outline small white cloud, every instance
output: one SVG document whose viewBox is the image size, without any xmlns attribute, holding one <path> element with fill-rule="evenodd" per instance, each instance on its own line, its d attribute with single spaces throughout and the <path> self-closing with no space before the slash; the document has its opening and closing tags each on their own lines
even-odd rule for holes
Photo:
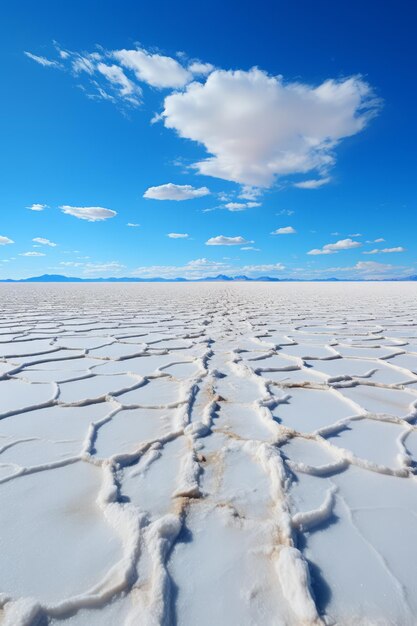
<svg viewBox="0 0 417 626">
<path fill-rule="evenodd" d="M 361 247 L 362 245 L 361 243 L 348 238 L 349 239 L 340 240 L 334 243 L 327 244 L 322 247 L 324 248 L 311 250 L 306 254 L 313 255 L 319 255 L 332 254 L 336 253 L 341 250 L 345 250 L 350 249 Z"/>
<path fill-rule="evenodd" d="M 370 251 L 364 251 L 363 254 L 373 255 L 374 254 L 378 254 L 397 253 L 401 253 L 406 251 L 405 247 L 399 246 L 397 247 L 388 248 L 380 249 L 374 249 Z"/>
<path fill-rule="evenodd" d="M 292 226 L 288 226 L 286 227 L 282 227 L 277 229 L 270 234 L 274 235 L 279 235 L 294 234 L 297 232 Z"/>
<path fill-rule="evenodd" d="M 261 203 L 253 201 L 243 203 L 235 202 L 228 202 L 225 206 L 224 208 L 231 212 L 236 212 L 243 211 L 249 208 L 252 208 L 261 206 Z"/>
<path fill-rule="evenodd" d="M 33 238 L 32 241 L 42 245 L 44 245 L 52 247 L 56 247 L 57 245 L 56 243 L 52 242 L 48 239 L 39 237 L 35 238 Z"/>
<path fill-rule="evenodd" d="M 136 223 L 129 223 L 131 222 L 127 223 L 127 226 L 130 227 L 134 228 L 139 227 L 140 227 L 140 224 Z"/>
<path fill-rule="evenodd" d="M 138 80 L 145 82 L 154 87 L 161 88 L 175 88 L 182 87 L 192 79 L 192 74 L 173 58 L 157 54 L 152 54 L 142 49 L 130 50 L 124 50 L 113 51 L 112 55 L 123 67 L 133 70 Z"/>
<path fill-rule="evenodd" d="M 27 251 L 29 252 L 21 253 L 20 252 L 20 256 L 31 257 L 41 257 L 46 256 L 45 253 L 38 252 L 34 251 Z"/>
<path fill-rule="evenodd" d="M 148 188 L 142 197 L 149 199 L 162 200 L 173 200 L 177 201 L 193 199 L 209 195 L 210 193 L 209 189 L 206 187 L 195 188 L 190 185 L 178 185 L 171 183 L 161 185 Z"/>
<path fill-rule="evenodd" d="M 209 63 L 203 63 L 198 61 L 194 61 L 188 66 L 188 70 L 192 73 L 196 75 L 207 75 L 211 73 L 214 69 L 213 65 Z"/>
<path fill-rule="evenodd" d="M 355 234 L 350 234 L 347 236 L 355 238 L 364 236 L 360 233 L 353 233 Z"/>
<path fill-rule="evenodd" d="M 105 208 L 99 207 L 75 207 L 67 205 L 64 205 L 60 207 L 63 213 L 77 217 L 76 218 L 92 222 L 101 221 L 114 217 L 117 213 L 116 211 Z"/>
<path fill-rule="evenodd" d="M 27 209 L 38 212 L 45 210 L 45 209 L 49 207 L 47 206 L 49 205 L 36 203 L 26 207 Z"/>
<path fill-rule="evenodd" d="M 249 185 L 243 185 L 240 193 L 238 197 L 242 199 L 251 200 L 257 200 L 258 197 L 262 195 L 263 192 L 261 188 L 255 186 Z"/>
<path fill-rule="evenodd" d="M 221 235 L 214 237 L 210 238 L 206 241 L 206 245 L 215 246 L 223 246 L 244 245 L 253 243 L 255 242 L 246 240 L 241 236 L 231 237 Z"/>
<path fill-rule="evenodd" d="M 380 243 L 385 241 L 385 239 L 383 238 L 378 238 L 373 241 L 375 243 Z"/>
<path fill-rule="evenodd" d="M 361 271 L 376 273 L 383 273 L 395 269 L 395 266 L 388 264 L 384 264 L 376 262 L 370 261 L 361 261 L 356 264 L 353 269 Z"/>
<path fill-rule="evenodd" d="M 184 239 L 189 237 L 189 234 L 185 233 L 169 233 L 166 235 L 170 238 L 175 239 Z"/>
<path fill-rule="evenodd" d="M 16 243 L 13 240 L 5 236 L 0 236 L 0 245 L 4 245 Z"/>
<path fill-rule="evenodd" d="M 241 247 L 240 250 L 245 251 L 260 251 L 260 249 L 252 246 L 243 246 L 245 247 Z"/>
<path fill-rule="evenodd" d="M 316 179 L 312 179 L 303 181 L 296 183 L 294 183 L 294 186 L 301 189 L 316 189 L 321 187 L 329 183 L 331 179 L 330 177 L 324 177 L 326 178 Z"/>
<path fill-rule="evenodd" d="M 39 64 L 45 67 L 59 67 L 59 63 L 55 61 L 52 61 L 42 56 L 39 56 L 26 51 L 24 51 L 24 54 L 29 58 Z"/>
</svg>

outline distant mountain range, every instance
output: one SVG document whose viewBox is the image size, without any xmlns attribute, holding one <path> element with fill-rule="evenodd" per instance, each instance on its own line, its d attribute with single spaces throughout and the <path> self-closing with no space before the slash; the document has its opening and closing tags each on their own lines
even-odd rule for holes
<svg viewBox="0 0 417 626">
<path fill-rule="evenodd" d="M 21 279 L 0 279 L 1 283 L 50 283 L 54 282 L 65 283 L 127 283 L 176 282 L 368 282 L 376 280 L 380 282 L 395 281 L 393 282 L 417 281 L 417 275 L 414 275 L 402 278 L 382 279 L 340 279 L 333 277 L 332 278 L 314 279 L 276 278 L 277 277 L 264 276 L 253 278 L 243 275 L 231 276 L 220 274 L 216 276 L 197 279 L 187 279 L 182 277 L 172 278 L 153 277 L 151 278 L 126 277 L 92 278 L 86 278 L 72 277 L 56 274 L 43 274 L 45 275 Z"/>
</svg>

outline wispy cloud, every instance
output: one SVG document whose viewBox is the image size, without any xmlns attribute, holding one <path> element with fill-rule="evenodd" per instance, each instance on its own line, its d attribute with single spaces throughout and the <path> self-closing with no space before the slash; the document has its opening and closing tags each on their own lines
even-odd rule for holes
<svg viewBox="0 0 417 626">
<path fill-rule="evenodd" d="M 34 251 L 27 251 L 29 252 L 20 253 L 20 256 L 29 257 L 42 257 L 46 256 L 45 253 Z"/>
<path fill-rule="evenodd" d="M 8 237 L 4 236 L 0 236 L 0 245 L 6 245 L 15 243 L 13 240 Z"/>
<path fill-rule="evenodd" d="M 189 234 L 185 233 L 168 233 L 167 236 L 172 239 L 185 239 L 189 237 Z"/>
<path fill-rule="evenodd" d="M 282 216 L 283 215 L 287 216 L 291 216 L 295 214 L 295 210 L 283 209 L 279 211 L 274 215 L 278 216 Z"/>
<path fill-rule="evenodd" d="M 294 187 L 296 187 L 302 189 L 316 189 L 321 187 L 327 184 L 331 181 L 331 177 L 323 177 L 325 178 L 315 179 L 311 179 L 295 183 L 294 182 Z"/>
<path fill-rule="evenodd" d="M 247 210 L 248 208 L 252 208 L 261 206 L 261 203 L 255 201 L 252 201 L 243 203 L 235 202 L 229 202 L 223 207 L 227 210 L 231 212 L 238 212 Z"/>
<path fill-rule="evenodd" d="M 206 241 L 206 245 L 213 246 L 225 246 L 244 245 L 254 243 L 253 241 L 249 241 L 241 236 L 230 237 L 221 235 L 214 237 L 210 238 Z"/>
<path fill-rule="evenodd" d="M 296 234 L 297 231 L 291 226 L 286 226 L 288 227 L 283 227 L 279 228 L 272 232 L 270 233 L 273 235 L 279 235 Z"/>
<path fill-rule="evenodd" d="M 74 217 L 91 222 L 103 221 L 107 219 L 111 218 L 117 215 L 117 212 L 113 210 L 101 207 L 75 207 L 67 205 L 64 205 L 60 207 L 63 213 L 74 216 Z"/>
<path fill-rule="evenodd" d="M 56 61 L 47 59 L 47 58 L 43 56 L 39 56 L 25 50 L 24 54 L 29 58 L 39 64 L 45 67 L 58 67 L 61 65 Z"/>
<path fill-rule="evenodd" d="M 121 97 L 135 105 L 140 104 L 142 92 L 141 88 L 127 77 L 122 69 L 117 65 L 107 65 L 101 62 L 97 64 L 97 69 L 116 89 Z"/>
<path fill-rule="evenodd" d="M 397 247 L 388 248 L 380 249 L 374 249 L 370 251 L 364 251 L 363 254 L 371 255 L 378 254 L 397 253 L 401 253 L 406 251 L 405 247 L 399 246 Z"/>
<path fill-rule="evenodd" d="M 285 269 L 285 265 L 281 263 L 274 263 L 276 264 L 271 264 L 249 265 L 243 266 L 242 271 L 248 273 L 248 274 L 269 272 L 274 273 L 278 271 L 281 271 Z"/>
<path fill-rule="evenodd" d="M 32 241 L 39 244 L 48 246 L 52 247 L 56 247 L 58 245 L 48 239 L 40 237 L 35 237 L 37 238 L 33 238 Z"/>
</svg>

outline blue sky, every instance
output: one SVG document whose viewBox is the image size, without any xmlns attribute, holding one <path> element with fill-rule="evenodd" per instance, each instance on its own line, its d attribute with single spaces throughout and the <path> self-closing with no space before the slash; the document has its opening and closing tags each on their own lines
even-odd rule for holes
<svg viewBox="0 0 417 626">
<path fill-rule="evenodd" d="M 153 2 L 75 0 L 58 2 L 25 0 L 2 7 L 2 60 L 6 88 L 1 99 L 0 278 L 14 278 L 53 273 L 81 276 L 176 276 L 197 277 L 221 273 L 312 278 L 334 276 L 346 278 L 405 276 L 416 273 L 416 133 L 415 110 L 416 9 L 410 1 L 292 2 Z"/>
</svg>

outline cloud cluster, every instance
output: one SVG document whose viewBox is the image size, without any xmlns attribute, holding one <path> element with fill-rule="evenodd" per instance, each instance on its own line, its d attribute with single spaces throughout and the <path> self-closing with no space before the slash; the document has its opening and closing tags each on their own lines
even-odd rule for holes
<svg viewBox="0 0 417 626">
<path fill-rule="evenodd" d="M 172 183 L 168 183 L 159 186 L 149 187 L 143 195 L 144 198 L 158 200 L 172 200 L 177 201 L 193 199 L 209 195 L 210 193 L 209 189 L 205 187 L 196 188 L 190 185 L 177 185 Z"/>
<path fill-rule="evenodd" d="M 381 104 L 366 81 L 360 75 L 339 79 L 329 79 L 318 85 L 287 81 L 281 76 L 273 76 L 256 67 L 248 71 L 215 69 L 211 64 L 196 60 L 187 64 L 185 54 L 178 59 L 142 48 L 113 50 L 98 49 L 92 53 L 81 53 L 58 49 L 59 61 L 52 61 L 29 52 L 24 53 L 31 59 L 45 66 L 52 66 L 71 71 L 80 80 L 83 76 L 88 80 L 87 96 L 138 106 L 142 98 L 142 84 L 170 91 L 163 101 L 162 113 L 155 116 L 153 121 L 162 120 L 166 128 L 173 129 L 180 137 L 189 139 L 204 147 L 207 156 L 192 165 L 199 173 L 238 183 L 243 186 L 241 198 L 254 201 L 257 188 L 270 187 L 278 177 L 313 175 L 293 184 L 301 189 L 316 189 L 330 182 L 329 172 L 335 161 L 335 150 L 340 141 L 363 130 L 371 118 L 377 114 Z"/>
<path fill-rule="evenodd" d="M 87 79 L 87 86 L 82 85 L 89 98 L 107 100 L 117 104 L 121 102 L 137 107 L 142 103 L 142 84 L 159 89 L 175 89 L 182 88 L 196 77 L 205 77 L 215 68 L 211 64 L 195 60 L 186 67 L 183 62 L 171 57 L 155 52 L 151 52 L 143 48 L 112 50 L 106 50 L 101 47 L 93 53 L 65 50 L 54 44 L 60 60 L 53 60 L 28 52 L 24 53 L 28 58 L 45 67 L 52 67 L 67 71 L 76 76 L 78 80 Z"/>
<path fill-rule="evenodd" d="M 342 250 L 346 250 L 361 247 L 362 244 L 360 242 L 347 238 L 336 242 L 324 245 L 321 249 L 314 249 L 310 250 L 307 254 L 312 255 L 323 255 L 334 254 Z"/>
<path fill-rule="evenodd" d="M 91 222 L 103 221 L 110 218 L 114 217 L 118 213 L 115 211 L 110 209 L 99 207 L 75 207 L 68 205 L 64 205 L 60 207 L 63 213 L 74 216 L 74 217 Z"/>
</svg>

